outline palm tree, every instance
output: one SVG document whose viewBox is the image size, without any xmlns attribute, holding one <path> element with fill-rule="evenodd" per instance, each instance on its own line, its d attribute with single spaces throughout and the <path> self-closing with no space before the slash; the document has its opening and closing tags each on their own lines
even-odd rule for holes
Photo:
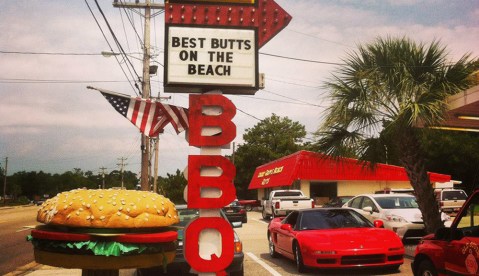
<svg viewBox="0 0 479 276">
<path fill-rule="evenodd" d="M 446 49 L 437 40 L 428 45 L 418 44 L 406 38 L 389 38 L 383 39 L 379 38 L 369 45 L 359 46 L 358 51 L 349 54 L 343 65 L 324 86 L 330 91 L 331 106 L 326 110 L 324 123 L 318 131 L 318 149 L 332 156 L 353 155 L 363 161 L 369 161 L 373 164 L 386 161 L 394 154 L 405 169 L 416 194 L 419 207 L 422 212 L 427 232 L 431 233 L 443 226 L 432 187 L 427 172 L 419 138 L 421 129 L 416 126 L 436 125 L 442 121 L 447 107 L 446 98 L 464 90 L 472 85 L 472 78 L 468 77 L 478 68 L 477 61 L 470 60 L 470 55 L 465 55 L 456 62 L 452 63 L 447 58 Z"/>
</svg>

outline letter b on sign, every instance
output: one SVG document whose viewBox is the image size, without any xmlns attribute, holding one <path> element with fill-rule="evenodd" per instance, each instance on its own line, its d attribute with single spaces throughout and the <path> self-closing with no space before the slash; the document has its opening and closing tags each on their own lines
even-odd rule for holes
<svg viewBox="0 0 479 276">
<path fill-rule="evenodd" d="M 236 136 L 236 127 L 232 120 L 236 113 L 236 108 L 232 102 L 227 98 L 221 95 L 211 94 L 205 95 L 190 95 L 189 112 L 189 145 L 198 147 L 207 146 L 213 147 L 225 145 L 233 141 Z M 204 106 L 220 107 L 222 111 L 220 115 L 207 115 L 203 114 L 203 108 Z M 202 129 L 208 127 L 222 129 L 220 134 L 209 136 L 202 135 Z"/>
<path fill-rule="evenodd" d="M 188 189 L 187 200 L 189 208 L 205 208 L 210 209 L 217 208 L 221 208 L 233 201 L 236 197 L 236 191 L 233 182 L 236 172 L 235 166 L 226 158 L 222 156 L 196 155 L 190 155 L 188 159 Z M 201 197 L 201 188 L 218 188 L 221 192 L 221 196 L 217 198 L 209 198 Z M 207 167 L 216 167 L 222 169 L 222 174 L 219 176 L 201 176 L 201 169 Z"/>
</svg>

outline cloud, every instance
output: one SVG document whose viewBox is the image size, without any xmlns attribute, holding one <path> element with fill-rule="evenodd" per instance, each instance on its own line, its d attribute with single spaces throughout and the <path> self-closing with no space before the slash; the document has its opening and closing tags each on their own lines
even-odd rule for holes
<svg viewBox="0 0 479 276">
<path fill-rule="evenodd" d="M 338 63 L 359 44 L 369 43 L 378 36 L 408 36 L 417 41 L 429 42 L 439 38 L 451 51 L 451 58 L 456 59 L 466 52 L 477 53 L 479 8 L 470 8 L 470 4 L 451 1 L 428 0 L 424 1 L 403 0 L 395 1 L 368 0 L 359 2 L 354 0 L 277 0 L 293 17 L 291 24 L 262 48 L 259 52 L 279 55 L 287 58 L 259 55 L 259 71 L 266 74 L 266 89 L 253 96 L 228 96 L 240 110 L 234 119 L 237 129 L 236 143 L 242 143 L 242 133 L 273 113 L 303 123 L 309 133 L 315 131 L 321 122 L 321 114 L 327 106 L 326 91 L 321 87 L 338 66 L 320 62 Z M 115 58 L 105 58 L 100 55 L 19 55 L 0 53 L 2 60 L 0 71 L 0 154 L 9 156 L 9 171 L 44 169 L 51 172 L 61 172 L 77 167 L 87 170 L 96 170 L 103 165 L 115 170 L 117 158 L 128 157 L 128 170 L 139 171 L 140 147 L 138 130 L 126 119 L 116 112 L 100 94 L 86 89 L 90 85 L 136 96 Z M 0 12 L 0 51 L 83 53 L 97 54 L 110 48 L 83 1 L 40 1 L 19 0 L 3 2 Z M 160 174 L 185 168 L 188 154 L 197 153 L 198 149 L 188 146 L 182 134 L 178 136 L 169 125 L 160 139 Z M 141 52 L 141 45 L 136 41 L 137 35 L 132 29 L 124 12 L 99 1 L 116 35 L 127 52 Z M 168 103 L 187 107 L 188 94 L 164 94 L 162 86 L 162 69 L 152 80 L 152 95 L 172 96 Z M 163 20 L 161 15 L 154 19 L 152 26 L 152 43 L 156 53 L 161 53 L 163 46 Z M 91 6 L 110 42 L 111 38 L 95 6 Z M 142 20 L 132 12 L 140 37 Z M 127 79 L 138 81 L 138 76 L 126 70 Z M 141 64 L 134 61 L 138 74 L 141 75 Z M 416 15 L 431 9 L 421 19 Z M 287 57 L 303 59 L 311 62 L 292 60 Z M 232 150 L 222 150 L 223 154 L 230 154 Z M 161 55 L 155 60 L 163 64 Z"/>
</svg>

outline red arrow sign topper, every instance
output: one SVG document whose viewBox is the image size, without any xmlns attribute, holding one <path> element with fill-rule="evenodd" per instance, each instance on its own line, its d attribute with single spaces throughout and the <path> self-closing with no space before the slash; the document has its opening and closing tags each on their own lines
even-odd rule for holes
<svg viewBox="0 0 479 276">
<path fill-rule="evenodd" d="M 202 25 L 211 26 L 248 28 L 255 27 L 258 29 L 258 48 L 260 48 L 284 28 L 288 25 L 292 17 L 273 0 L 255 0 L 259 2 L 254 5 L 229 5 L 226 3 L 217 4 L 191 3 L 174 3 L 171 1 L 166 1 L 165 12 L 165 22 L 169 24 Z"/>
</svg>

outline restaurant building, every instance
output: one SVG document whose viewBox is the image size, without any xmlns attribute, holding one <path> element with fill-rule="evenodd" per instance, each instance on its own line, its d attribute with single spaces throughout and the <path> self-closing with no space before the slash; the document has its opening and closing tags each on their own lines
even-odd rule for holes
<svg viewBox="0 0 479 276">
<path fill-rule="evenodd" d="M 339 196 L 353 196 L 364 193 L 373 193 L 393 189 L 412 189 L 407 173 L 403 167 L 384 164 L 377 164 L 372 168 L 369 163 L 360 163 L 357 159 L 345 158 L 333 158 L 323 154 L 307 151 L 300 151 L 257 167 L 248 189 L 258 189 L 258 199 L 266 198 L 270 191 L 277 189 L 301 189 L 305 195 L 314 199 L 317 205 L 322 205 L 330 199 Z M 451 176 L 437 173 L 427 173 L 431 183 L 451 181 Z"/>
</svg>

